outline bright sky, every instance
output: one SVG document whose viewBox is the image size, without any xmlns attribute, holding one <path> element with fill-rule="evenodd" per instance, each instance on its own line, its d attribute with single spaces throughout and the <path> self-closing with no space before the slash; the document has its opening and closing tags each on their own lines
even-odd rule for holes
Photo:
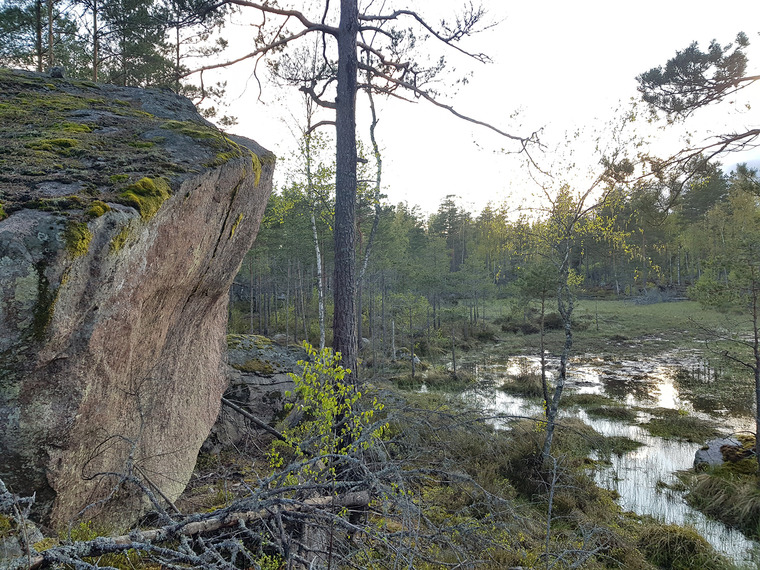
<svg viewBox="0 0 760 570">
<path fill-rule="evenodd" d="M 639 0 L 629 3 L 600 0 L 561 0 L 527 1 L 483 0 L 491 18 L 501 23 L 464 44 L 470 50 L 488 53 L 494 63 L 485 65 L 467 60 L 442 45 L 439 52 L 448 56 L 455 70 L 446 77 L 451 81 L 472 70 L 470 81 L 445 99 L 461 112 L 522 136 L 543 128 L 541 138 L 551 153 L 538 159 L 551 164 L 557 146 L 577 129 L 583 130 L 573 146 L 589 149 L 593 138 L 616 122 L 616 109 L 637 97 L 635 76 L 661 64 L 696 40 L 704 50 L 713 38 L 724 44 L 732 42 L 740 30 L 750 36 L 749 73 L 760 74 L 760 3 L 756 0 L 725 0 L 720 3 L 697 0 Z M 478 126 L 472 125 L 424 102 L 411 104 L 394 101 L 382 101 L 377 135 L 383 150 L 384 167 L 383 188 L 391 202 L 408 201 L 432 213 L 446 194 L 459 195 L 466 207 L 478 212 L 487 202 L 515 205 L 534 192 L 521 160 L 499 151 L 516 149 L 513 143 Z M 251 64 L 243 63 L 224 74 L 230 83 L 228 93 L 234 100 L 229 111 L 240 119 L 232 132 L 253 138 L 282 158 L 292 153 L 296 145 L 291 129 L 294 114 L 301 117 L 301 109 L 293 109 L 293 100 L 277 100 L 278 94 L 265 85 L 263 103 L 255 101 L 258 91 L 251 79 L 246 91 L 243 86 L 251 71 Z M 760 125 L 760 84 L 744 90 L 736 103 L 701 112 L 690 124 L 695 141 L 714 134 Z M 432 21 L 455 12 L 460 3 L 455 0 L 418 0 L 404 4 L 431 16 Z M 582 151 L 564 160 L 577 163 L 577 184 L 587 177 L 589 156 Z M 368 112 L 359 113 L 359 133 L 368 141 Z M 725 164 L 760 158 L 760 149 L 750 155 L 725 157 Z M 664 152 L 677 150 L 678 140 L 670 140 Z M 758 103 L 748 111 L 745 104 L 752 101 Z M 656 134 L 667 140 L 673 135 Z"/>
</svg>

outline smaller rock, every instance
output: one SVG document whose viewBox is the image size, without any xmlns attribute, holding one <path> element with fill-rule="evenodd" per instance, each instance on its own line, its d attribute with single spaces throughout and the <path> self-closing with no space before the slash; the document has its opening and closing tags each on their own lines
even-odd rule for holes
<svg viewBox="0 0 760 570">
<path fill-rule="evenodd" d="M 10 561 L 14 559 L 18 559 L 26 556 L 30 548 L 44 538 L 42 534 L 35 524 L 30 521 L 24 521 L 25 531 L 17 528 L 5 536 L 0 536 L 0 561 Z"/>
<path fill-rule="evenodd" d="M 65 68 L 61 66 L 55 66 L 50 69 L 49 74 L 51 78 L 64 78 L 65 74 Z"/>
<path fill-rule="evenodd" d="M 724 458 L 722 448 L 727 446 L 734 447 L 741 447 L 741 443 L 735 438 L 731 437 L 719 438 L 711 440 L 704 446 L 695 453 L 694 466 L 694 470 L 700 470 L 710 466 L 715 466 L 723 464 Z"/>
</svg>

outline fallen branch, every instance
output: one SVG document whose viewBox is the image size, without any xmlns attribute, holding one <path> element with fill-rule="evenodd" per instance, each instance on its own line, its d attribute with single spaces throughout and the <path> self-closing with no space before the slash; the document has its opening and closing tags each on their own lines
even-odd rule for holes
<svg viewBox="0 0 760 570">
<path fill-rule="evenodd" d="M 282 513 L 308 512 L 329 507 L 350 508 L 365 508 L 369 506 L 370 500 L 369 491 L 347 493 L 343 495 L 312 498 L 290 504 L 279 505 L 279 509 L 271 507 L 254 511 L 234 512 L 200 521 L 172 524 L 160 528 L 142 531 L 136 530 L 129 534 L 115 537 L 99 537 L 90 541 L 84 541 L 52 548 L 31 558 L 20 558 L 0 565 L 0 570 L 17 570 L 42 568 L 44 564 L 58 561 L 61 556 L 89 557 L 128 550 L 143 550 L 155 543 L 165 542 L 180 537 L 188 537 L 216 531 L 223 528 L 235 527 L 252 521 L 269 519 Z"/>
</svg>

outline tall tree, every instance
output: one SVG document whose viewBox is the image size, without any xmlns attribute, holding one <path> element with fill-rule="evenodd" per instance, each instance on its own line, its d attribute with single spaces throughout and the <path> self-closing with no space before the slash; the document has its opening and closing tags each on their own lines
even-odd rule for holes
<svg viewBox="0 0 760 570">
<path fill-rule="evenodd" d="M 511 139 L 523 149 L 534 139 L 512 135 L 482 122 L 463 115 L 437 99 L 435 93 L 427 87 L 427 82 L 444 68 L 440 63 L 425 69 L 414 63 L 413 50 L 416 40 L 413 35 L 393 27 L 404 20 L 409 22 L 442 43 L 452 46 L 478 29 L 485 12 L 470 5 L 452 26 L 442 22 L 439 30 L 432 26 L 417 12 L 405 9 L 379 13 L 359 12 L 357 0 L 341 0 L 337 26 L 329 23 L 335 16 L 328 2 L 319 3 L 322 15 L 311 19 L 305 10 L 290 9 L 271 4 L 242 0 L 224 0 L 215 6 L 231 4 L 254 9 L 262 15 L 254 50 L 242 58 L 203 68 L 210 69 L 226 66 L 248 58 L 260 59 L 275 55 L 285 47 L 310 34 L 319 34 L 323 57 L 318 74 L 292 78 L 293 82 L 322 105 L 334 111 L 336 134 L 336 195 L 334 313 L 333 348 L 342 353 L 345 367 L 356 370 L 358 348 L 356 322 L 355 208 L 357 179 L 356 172 L 356 96 L 359 88 L 398 96 L 405 91 L 446 109 L 461 118 L 486 126 Z M 456 46 L 459 51 L 481 61 L 488 60 L 484 54 L 472 54 Z M 359 68 L 370 77 L 364 85 L 357 82 Z M 290 24 L 295 24 L 297 29 L 291 31 Z M 366 43 L 364 33 L 372 42 Z M 366 56 L 360 59 L 359 50 Z"/>
</svg>

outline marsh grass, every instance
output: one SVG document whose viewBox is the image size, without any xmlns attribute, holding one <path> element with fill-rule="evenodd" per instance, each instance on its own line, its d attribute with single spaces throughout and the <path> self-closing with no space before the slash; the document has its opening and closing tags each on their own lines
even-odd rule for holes
<svg viewBox="0 0 760 570">
<path fill-rule="evenodd" d="M 689 504 L 707 515 L 739 529 L 747 535 L 756 539 L 760 538 L 760 482 L 757 459 L 752 452 L 755 445 L 754 436 L 739 436 L 742 448 L 721 448 L 725 460 L 723 464 L 709 467 L 698 473 L 688 472 L 679 472 L 679 478 L 686 491 L 685 497 Z"/>
<path fill-rule="evenodd" d="M 543 392 L 540 374 L 532 373 L 523 373 L 506 378 L 503 383 L 499 386 L 499 390 L 512 394 L 518 395 L 530 398 L 542 398 Z"/>
<path fill-rule="evenodd" d="M 694 528 L 653 523 L 645 526 L 639 538 L 638 546 L 646 556 L 649 562 L 660 568 L 665 568 L 673 570 L 687 570 L 712 568 L 717 569 L 729 568 L 734 567 L 726 558 L 718 554 Z"/>
<path fill-rule="evenodd" d="M 702 308 L 696 301 L 685 301 L 640 305 L 628 300 L 595 300 L 580 299 L 576 302 L 574 315 L 580 326 L 574 327 L 574 344 L 586 353 L 595 354 L 614 353 L 618 358 L 633 355 L 659 354 L 674 347 L 704 349 L 702 330 L 726 328 L 726 315 L 719 312 Z M 537 353 L 539 342 L 539 334 L 514 334 L 502 333 L 500 337 L 502 344 L 509 353 Z M 547 348 L 551 352 L 558 352 L 564 339 L 564 332 L 560 329 L 546 331 Z M 501 316 L 500 323 L 509 310 L 502 301 L 493 304 L 487 313 Z"/>
<path fill-rule="evenodd" d="M 676 439 L 696 443 L 702 443 L 708 439 L 720 435 L 716 425 L 714 422 L 689 415 L 680 410 L 676 410 L 660 408 L 654 411 L 658 416 L 640 425 L 652 435 L 668 439 Z"/>
<path fill-rule="evenodd" d="M 636 410 L 626 407 L 618 401 L 606 396 L 598 394 L 568 394 L 563 399 L 563 405 L 581 407 L 592 417 L 609 419 L 632 424 L 636 422 L 637 414 Z"/>
</svg>

